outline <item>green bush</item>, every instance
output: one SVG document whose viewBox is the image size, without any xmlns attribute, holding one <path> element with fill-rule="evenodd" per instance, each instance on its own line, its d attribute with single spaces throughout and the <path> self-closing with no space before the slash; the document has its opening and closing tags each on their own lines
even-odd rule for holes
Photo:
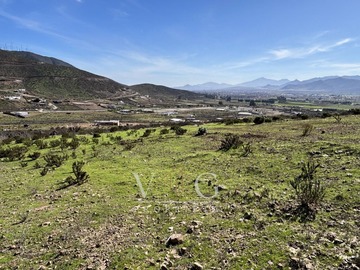
<svg viewBox="0 0 360 270">
<path fill-rule="evenodd" d="M 321 165 L 316 163 L 311 159 L 305 163 L 303 163 L 301 168 L 301 172 L 294 180 L 290 182 L 291 185 L 294 189 L 299 203 L 302 208 L 308 209 L 312 209 L 321 203 L 324 197 L 325 193 L 325 189 L 322 184 L 320 180 L 315 176 L 317 168 Z"/>
<path fill-rule="evenodd" d="M 160 131 L 160 135 L 164 135 L 169 133 L 169 130 L 165 128 Z"/>
<path fill-rule="evenodd" d="M 313 125 L 309 123 L 308 123 L 304 125 L 303 128 L 302 136 L 306 136 L 310 135 L 313 130 Z"/>
<path fill-rule="evenodd" d="M 265 122 L 265 118 L 261 116 L 258 116 L 254 118 L 253 123 L 257 125 L 260 124 L 264 123 Z"/>
<path fill-rule="evenodd" d="M 44 149 L 48 147 L 48 143 L 42 139 L 38 139 L 34 141 L 34 144 L 40 149 Z"/>
<path fill-rule="evenodd" d="M 26 153 L 28 150 L 28 148 L 24 146 L 15 146 L 15 147 L 3 149 L 0 149 L 0 158 L 7 158 L 8 161 L 12 161 L 19 160 L 24 158 Z"/>
<path fill-rule="evenodd" d="M 75 177 L 69 176 L 63 181 L 59 183 L 60 185 L 61 186 L 57 189 L 62 189 L 75 185 L 81 185 L 85 183 L 89 180 L 89 176 L 88 173 L 82 170 L 84 165 L 85 165 L 85 162 L 81 161 L 77 161 L 72 164 L 72 171 Z"/>
<path fill-rule="evenodd" d="M 202 127 L 200 127 L 195 135 L 196 136 L 202 136 L 207 134 L 207 132 L 206 128 Z"/>
<path fill-rule="evenodd" d="M 228 151 L 231 149 L 236 149 L 243 144 L 243 141 L 240 140 L 240 136 L 238 134 L 234 134 L 228 133 L 230 134 L 226 134 L 224 139 L 221 142 L 221 146 L 220 144 L 219 150 L 224 151 Z"/>
<path fill-rule="evenodd" d="M 41 152 L 35 152 L 33 153 L 28 155 L 29 158 L 33 160 L 35 160 L 39 158 L 41 154 L 39 153 Z"/>
<path fill-rule="evenodd" d="M 152 132 L 152 130 L 150 129 L 146 129 L 143 134 L 142 137 L 148 137 Z"/>
<path fill-rule="evenodd" d="M 78 138 L 76 137 L 77 136 L 73 137 L 71 141 L 67 144 L 70 148 L 74 150 L 76 149 L 80 146 L 80 142 Z"/>
<path fill-rule="evenodd" d="M 58 155 L 53 153 L 49 153 L 44 156 L 44 159 L 46 163 L 46 167 L 50 167 L 51 168 L 56 167 L 60 167 L 63 163 L 64 161 L 68 159 L 68 156 L 66 155 Z"/>
<path fill-rule="evenodd" d="M 177 125 L 177 126 L 170 127 L 172 128 L 170 129 L 174 131 L 176 135 L 182 135 L 186 133 L 187 131 L 186 129 L 182 128 L 183 127 Z"/>
</svg>

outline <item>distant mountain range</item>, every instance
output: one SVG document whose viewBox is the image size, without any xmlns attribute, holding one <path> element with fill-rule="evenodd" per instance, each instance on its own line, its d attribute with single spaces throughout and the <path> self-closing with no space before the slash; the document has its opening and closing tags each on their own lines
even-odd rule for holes
<svg viewBox="0 0 360 270">
<path fill-rule="evenodd" d="M 284 92 L 299 91 L 304 91 L 317 93 L 321 92 L 324 93 L 344 95 L 360 95 L 360 76 L 329 76 L 325 77 L 314 78 L 302 81 L 297 80 L 291 81 L 287 79 L 275 80 L 264 78 L 259 78 L 251 81 L 233 85 L 223 83 L 219 84 L 214 82 L 195 85 L 187 85 L 175 88 L 179 89 L 201 92 L 211 92 L 216 91 L 220 92 L 227 91 L 251 91 L 249 90 L 258 91 L 267 91 L 275 90 Z"/>
</svg>

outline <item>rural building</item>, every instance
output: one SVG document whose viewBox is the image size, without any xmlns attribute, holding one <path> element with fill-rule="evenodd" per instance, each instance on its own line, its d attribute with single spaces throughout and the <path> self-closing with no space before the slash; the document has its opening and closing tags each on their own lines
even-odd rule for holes
<svg viewBox="0 0 360 270">
<path fill-rule="evenodd" d="M 19 96 L 8 96 L 4 98 L 7 100 L 14 101 L 15 100 L 19 100 L 22 98 Z"/>
<path fill-rule="evenodd" d="M 98 126 L 120 126 L 120 120 L 97 120 L 93 122 L 95 123 L 94 124 Z"/>
<path fill-rule="evenodd" d="M 168 121 L 175 123 L 185 122 L 185 120 L 180 118 L 173 118 Z"/>
</svg>

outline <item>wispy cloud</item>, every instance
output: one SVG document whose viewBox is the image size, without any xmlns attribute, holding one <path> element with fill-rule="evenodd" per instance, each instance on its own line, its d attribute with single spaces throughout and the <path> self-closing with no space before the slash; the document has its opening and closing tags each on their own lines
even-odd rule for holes
<svg viewBox="0 0 360 270">
<path fill-rule="evenodd" d="M 270 50 L 269 53 L 275 60 L 278 60 L 290 58 L 303 58 L 307 56 L 319 53 L 329 52 L 337 47 L 339 47 L 349 43 L 353 41 L 355 39 L 349 38 L 345 38 L 334 43 L 323 45 L 314 45 L 307 47 L 286 48 Z"/>
<path fill-rule="evenodd" d="M 334 62 L 323 60 L 321 61 L 319 61 L 312 63 L 312 67 L 324 69 L 330 69 L 334 70 L 336 74 L 341 73 L 348 74 L 346 73 L 360 72 L 360 62 L 356 63 Z"/>
<path fill-rule="evenodd" d="M 201 72 L 201 69 L 194 67 L 184 63 L 187 56 L 178 57 L 174 57 L 156 56 L 146 54 L 135 51 L 120 51 L 120 56 L 129 60 L 135 64 L 135 70 L 138 72 L 146 72 L 153 73 L 151 72 L 173 73 L 196 73 Z"/>
<path fill-rule="evenodd" d="M 50 35 L 62 38 L 64 38 L 65 37 L 61 35 L 50 29 L 43 26 L 40 22 L 13 15 L 4 11 L 0 10 L 0 16 L 10 20 L 23 27 L 34 31 L 39 32 Z"/>
<path fill-rule="evenodd" d="M 95 46 L 82 40 L 81 40 L 74 38 L 61 34 L 55 30 L 45 25 L 38 21 L 32 20 L 25 18 L 16 16 L 6 12 L 0 9 L 0 16 L 12 21 L 18 25 L 32 31 L 44 34 L 58 39 L 66 42 L 70 44 L 74 44 L 77 46 L 82 46 L 80 47 L 94 50 L 92 49 L 97 49 Z"/>
<path fill-rule="evenodd" d="M 129 15 L 129 13 L 123 10 L 119 9 L 111 9 L 110 12 L 112 15 L 114 19 L 128 17 Z"/>
</svg>

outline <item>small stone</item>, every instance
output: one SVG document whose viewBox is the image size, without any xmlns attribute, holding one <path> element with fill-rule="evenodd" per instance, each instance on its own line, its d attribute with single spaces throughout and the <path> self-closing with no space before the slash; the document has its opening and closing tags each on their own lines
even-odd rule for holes
<svg viewBox="0 0 360 270">
<path fill-rule="evenodd" d="M 326 238 L 332 242 L 333 241 L 334 241 L 337 236 L 336 233 L 332 232 L 331 232 L 327 234 L 326 237 Z"/>
<path fill-rule="evenodd" d="M 218 191 L 227 190 L 228 188 L 226 186 L 222 185 L 218 185 L 217 187 Z"/>
<path fill-rule="evenodd" d="M 164 264 L 163 263 L 160 267 L 160 270 L 168 270 L 168 267 Z"/>
<path fill-rule="evenodd" d="M 333 242 L 335 245 L 339 245 L 343 243 L 344 243 L 344 241 L 338 238 L 335 238 L 333 241 Z"/>
<path fill-rule="evenodd" d="M 252 213 L 246 212 L 243 217 L 245 220 L 249 220 L 252 219 L 253 215 Z"/>
<path fill-rule="evenodd" d="M 203 270 L 204 269 L 202 265 L 201 264 L 196 262 L 196 264 L 195 262 L 191 268 L 191 270 Z"/>
<path fill-rule="evenodd" d="M 181 234 L 173 234 L 166 240 L 165 244 L 166 246 L 182 244 L 184 239 L 184 236 Z"/>
<path fill-rule="evenodd" d="M 178 253 L 180 256 L 184 256 L 186 254 L 187 250 L 187 248 L 185 247 L 180 248 L 178 251 Z"/>
</svg>

